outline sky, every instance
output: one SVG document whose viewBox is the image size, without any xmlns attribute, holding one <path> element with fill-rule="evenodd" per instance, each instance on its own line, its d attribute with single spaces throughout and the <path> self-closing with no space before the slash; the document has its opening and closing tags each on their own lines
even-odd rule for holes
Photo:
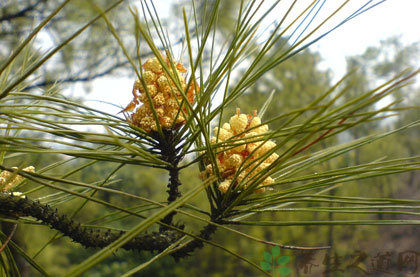
<svg viewBox="0 0 420 277">
<path fill-rule="evenodd" d="M 345 74 L 346 57 L 354 55 L 362 54 L 367 47 L 372 46 L 379 46 L 380 41 L 393 36 L 400 36 L 403 43 L 407 44 L 420 41 L 420 34 L 419 30 L 420 22 L 420 17 L 418 14 L 420 10 L 420 0 L 387 0 L 379 5 L 345 24 L 310 47 L 311 50 L 319 52 L 321 56 L 322 60 L 320 67 L 324 69 L 331 69 L 333 76 L 333 82 L 339 79 Z M 94 90 L 87 96 L 88 100 L 98 100 L 112 103 L 117 105 L 126 106 L 132 99 L 131 91 L 135 76 L 134 71 L 132 78 L 103 78 L 95 80 L 93 86 Z M 325 30 L 332 27 L 335 24 L 369 1 L 351 0 L 349 4 L 338 14 L 336 19 L 331 20 L 330 25 L 325 26 Z M 344 1 L 338 0 L 326 0 L 324 5 L 320 13 L 317 18 L 322 21 L 335 8 Z M 162 17 L 170 13 L 168 1 L 154 1 Z M 118 110 L 106 105 L 93 101 L 88 103 L 97 108 L 102 107 L 106 108 L 109 113 Z M 297 5 L 305 5 L 312 1 L 306 0 L 299 0 Z M 291 1 L 284 0 L 284 5 L 288 6 Z M 302 7 L 297 6 L 295 11 L 302 10 Z M 310 25 L 316 27 L 316 20 Z M 284 7 L 279 7 L 279 12 L 283 11 Z M 274 12 L 274 17 L 268 20 L 276 20 Z M 377 0 L 372 3 L 382 2 Z M 266 2 L 270 5 L 270 0 Z"/>
<path fill-rule="evenodd" d="M 408 44 L 420 41 L 420 18 L 419 14 L 420 10 L 420 0 L 387 0 L 366 13 L 358 17 L 344 25 L 338 30 L 332 33 L 313 46 L 312 49 L 320 52 L 324 60 L 324 65 L 334 70 L 335 78 L 340 78 L 345 72 L 345 57 L 363 53 L 366 48 L 370 46 L 379 46 L 379 42 L 392 36 L 400 36 L 403 43 Z M 356 2 L 368 2 L 366 1 L 353 1 Z"/>
</svg>

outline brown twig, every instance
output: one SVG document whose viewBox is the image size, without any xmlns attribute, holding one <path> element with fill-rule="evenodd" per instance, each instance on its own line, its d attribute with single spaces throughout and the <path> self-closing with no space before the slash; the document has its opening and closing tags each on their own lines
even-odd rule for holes
<svg viewBox="0 0 420 277">
<path fill-rule="evenodd" d="M 17 228 L 17 224 L 15 223 L 13 226 L 13 227 L 9 235 L 6 240 L 0 248 L 0 253 L 2 253 L 2 252 L 5 248 L 15 233 Z"/>
</svg>

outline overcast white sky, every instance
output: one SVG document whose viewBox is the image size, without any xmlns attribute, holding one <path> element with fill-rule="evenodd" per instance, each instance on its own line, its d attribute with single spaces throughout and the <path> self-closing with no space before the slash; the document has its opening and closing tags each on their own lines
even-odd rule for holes
<svg viewBox="0 0 420 277">
<path fill-rule="evenodd" d="M 363 53 L 367 47 L 378 45 L 380 40 L 383 40 L 391 36 L 400 35 L 404 44 L 420 41 L 420 18 L 419 14 L 420 10 L 420 0 L 388 0 L 366 13 L 361 15 L 347 23 L 321 40 L 311 47 L 311 49 L 320 52 L 322 59 L 323 57 L 322 67 L 331 69 L 334 75 L 334 79 L 339 79 L 345 72 L 345 57 Z M 132 78 L 103 78 L 94 81 L 94 90 L 89 94 L 87 98 L 111 102 L 115 104 L 125 106 L 132 99 L 131 90 L 135 75 L 134 72 Z M 354 0 L 350 0 L 350 5 L 339 15 L 337 19 L 342 19 L 356 9 L 369 1 Z M 324 14 L 330 13 L 333 8 L 343 2 L 342 0 L 327 0 L 322 10 Z M 163 17 L 167 11 L 169 14 L 168 5 L 168 1 L 154 1 Z M 309 3 L 309 0 L 301 0 L 297 2 L 301 4 Z M 101 105 L 96 102 L 89 103 L 97 108 Z M 106 106 L 108 112 L 112 112 L 111 107 Z M 321 13 L 319 19 L 326 18 Z M 288 0 L 284 1 L 287 5 Z"/>
<path fill-rule="evenodd" d="M 420 33 L 419 29 L 420 25 L 420 0 L 387 0 L 366 13 L 356 18 L 350 22 L 344 25 L 336 33 L 335 31 L 311 48 L 320 52 L 325 61 L 325 65 L 332 69 L 339 79 L 344 74 L 345 66 L 345 57 L 363 53 L 367 47 L 372 46 L 379 45 L 379 41 L 394 36 L 401 36 L 401 40 L 406 44 L 420 41 Z M 359 3 L 368 1 L 354 1 Z"/>
</svg>

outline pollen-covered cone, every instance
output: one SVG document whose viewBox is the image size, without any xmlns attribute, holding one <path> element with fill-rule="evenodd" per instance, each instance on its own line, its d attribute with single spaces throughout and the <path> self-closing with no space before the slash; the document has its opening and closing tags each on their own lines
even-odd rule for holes
<svg viewBox="0 0 420 277">
<path fill-rule="evenodd" d="M 264 135 L 268 130 L 268 125 L 261 124 L 261 120 L 257 115 L 255 110 L 253 116 L 249 115 L 241 114 L 239 109 L 237 109 L 237 114 L 231 117 L 229 123 L 224 123 L 222 128 L 214 128 L 214 137 L 211 138 L 211 144 L 221 144 L 221 147 L 217 148 L 216 160 L 218 169 L 222 178 L 222 180 L 218 187 L 221 192 L 226 193 L 230 186 L 234 186 L 243 182 L 245 190 L 250 182 L 254 181 L 253 177 L 272 164 L 278 157 L 277 153 L 266 154 L 277 145 L 272 141 L 263 139 Z M 266 187 L 275 181 L 270 177 L 266 177 L 261 182 L 254 192 L 264 192 Z M 201 176 L 213 175 L 214 171 L 212 165 L 207 165 L 206 171 Z M 233 180 L 239 169 L 241 170 L 235 181 Z"/>
<path fill-rule="evenodd" d="M 24 177 L 5 170 L 0 173 L 0 192 L 5 192 L 12 191 L 18 184 L 24 180 Z M 32 166 L 28 166 L 30 167 L 23 168 L 22 171 L 29 172 L 35 172 L 35 168 Z M 13 167 L 13 169 L 17 170 L 17 167 Z"/>
<path fill-rule="evenodd" d="M 193 105 L 195 94 L 200 89 L 193 81 L 188 88 L 184 77 L 187 69 L 180 63 L 174 61 L 172 65 L 170 59 L 166 57 L 163 58 L 166 62 L 169 72 L 169 76 L 165 71 L 158 59 L 155 57 L 146 61 L 143 65 L 143 69 L 142 80 L 136 80 L 133 89 L 133 99 L 130 103 L 123 111 L 126 112 L 132 112 L 129 119 L 133 124 L 145 130 L 146 132 L 157 131 L 157 126 L 152 107 L 154 108 L 159 123 L 162 129 L 176 128 L 184 123 L 188 114 L 185 102 L 181 92 L 178 88 L 180 87 L 185 94 L 189 103 Z M 174 79 L 178 85 L 175 84 Z M 180 108 L 182 103 L 182 110 Z"/>
</svg>

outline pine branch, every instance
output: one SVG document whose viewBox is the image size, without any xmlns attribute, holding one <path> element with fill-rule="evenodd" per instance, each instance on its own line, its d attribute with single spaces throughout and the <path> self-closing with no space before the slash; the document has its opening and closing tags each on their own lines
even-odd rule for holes
<svg viewBox="0 0 420 277">
<path fill-rule="evenodd" d="M 118 233 L 107 231 L 106 232 L 84 227 L 59 212 L 48 205 L 41 204 L 39 201 L 35 201 L 8 193 L 0 193 L 0 213 L 17 218 L 24 216 L 31 216 L 61 233 L 87 248 L 105 248 L 126 233 L 122 231 Z M 171 230 L 163 230 L 165 231 L 154 232 L 136 237 L 121 247 L 126 250 L 148 251 L 151 252 L 156 251 L 160 252 L 164 250 L 181 238 L 184 234 Z M 187 256 L 196 249 L 203 247 L 203 242 L 199 239 L 195 239 L 182 248 L 173 253 L 174 258 L 178 260 Z M 217 227 L 209 223 L 200 233 L 198 237 L 206 240 L 210 239 L 211 235 L 216 231 Z"/>
<path fill-rule="evenodd" d="M 179 181 L 179 172 L 180 168 L 178 166 L 179 163 L 184 157 L 179 155 L 180 147 L 178 147 L 176 142 L 177 132 L 173 130 L 164 129 L 163 132 L 164 138 L 157 132 L 152 132 L 150 136 L 158 141 L 156 148 L 159 150 L 163 160 L 170 163 L 172 165 L 166 169 L 169 171 L 169 180 L 167 194 L 168 192 L 168 203 L 171 203 L 181 196 L 181 194 L 179 190 L 179 186 L 183 184 Z M 163 218 L 162 222 L 171 226 L 173 218 L 176 214 L 176 212 L 172 212 Z M 161 225 L 160 230 L 162 231 L 167 229 L 166 227 Z"/>
</svg>

